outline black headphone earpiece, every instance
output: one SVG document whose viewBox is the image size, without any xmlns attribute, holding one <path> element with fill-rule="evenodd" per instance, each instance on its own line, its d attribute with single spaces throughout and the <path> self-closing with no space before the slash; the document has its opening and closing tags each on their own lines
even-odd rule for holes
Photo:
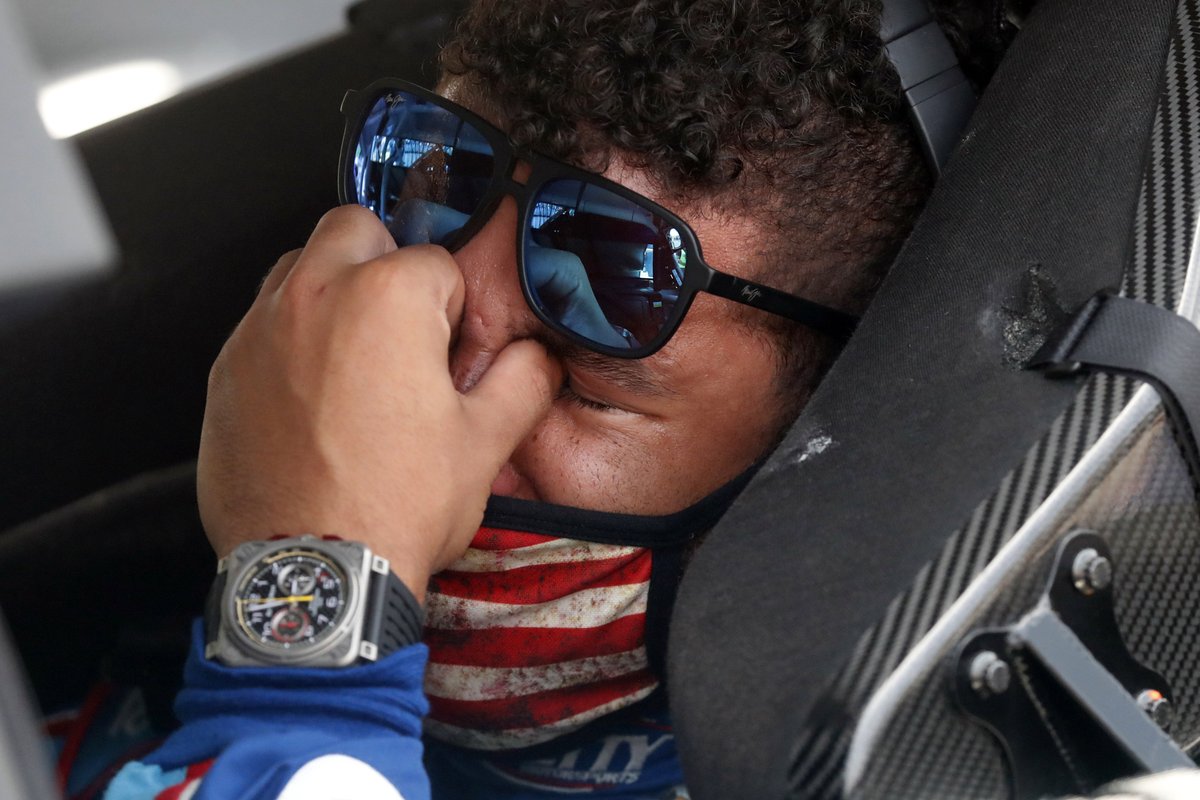
<svg viewBox="0 0 1200 800">
<path fill-rule="evenodd" d="M 976 94 L 945 34 L 939 26 L 925 0 L 884 0 L 881 34 L 887 56 L 898 73 L 911 119 L 927 163 L 935 177 L 939 177 L 945 164 L 959 143 L 976 104 Z"/>
</svg>

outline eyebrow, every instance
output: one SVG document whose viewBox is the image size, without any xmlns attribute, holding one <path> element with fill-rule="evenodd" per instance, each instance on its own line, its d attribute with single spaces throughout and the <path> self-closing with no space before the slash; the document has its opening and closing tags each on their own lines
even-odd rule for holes
<svg viewBox="0 0 1200 800">
<path fill-rule="evenodd" d="M 553 355 L 575 364 L 629 392 L 642 395 L 669 397 L 678 395 L 678 391 L 667 386 L 644 359 L 623 359 L 596 353 L 551 332 L 549 336 L 541 337 L 542 342 Z"/>
</svg>

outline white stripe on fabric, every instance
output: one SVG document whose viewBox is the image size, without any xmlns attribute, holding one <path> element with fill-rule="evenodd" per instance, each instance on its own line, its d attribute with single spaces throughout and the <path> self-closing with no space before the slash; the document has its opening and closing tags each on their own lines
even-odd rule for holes
<svg viewBox="0 0 1200 800">
<path fill-rule="evenodd" d="M 463 630 L 505 628 L 594 628 L 627 616 L 646 613 L 648 582 L 643 583 L 582 590 L 542 604 L 507 604 L 453 597 L 433 592 L 428 594 L 426 626 L 430 628 L 444 630 Z"/>
<path fill-rule="evenodd" d="M 466 701 L 500 700 L 568 687 L 593 683 L 629 674 L 647 668 L 648 662 L 645 647 L 626 652 L 585 658 L 541 666 L 513 668 L 491 668 L 430 663 L 426 669 L 425 692 L 431 696 Z"/>
<path fill-rule="evenodd" d="M 656 682 L 645 688 L 571 717 L 552 723 L 536 727 L 495 731 L 481 731 L 468 729 L 427 718 L 425 722 L 425 731 L 437 739 L 478 750 L 505 750 L 535 745 L 575 731 L 597 718 L 629 706 L 647 697 L 658 686 Z"/>
<path fill-rule="evenodd" d="M 448 571 L 465 572 L 498 572 L 530 566 L 596 561 L 630 556 L 639 552 L 640 548 L 577 541 L 566 539 L 556 539 L 552 541 L 512 549 L 496 550 L 468 549 L 464 556 L 448 567 Z"/>
<path fill-rule="evenodd" d="M 356 758 L 341 754 L 330 754 L 313 759 L 296 771 L 278 796 L 276 800 L 404 800 L 399 791 L 380 773 L 368 764 Z"/>
</svg>

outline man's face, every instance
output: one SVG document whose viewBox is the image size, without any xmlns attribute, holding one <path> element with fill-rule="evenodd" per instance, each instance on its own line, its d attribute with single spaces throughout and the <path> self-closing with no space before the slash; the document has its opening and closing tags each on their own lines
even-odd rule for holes
<svg viewBox="0 0 1200 800">
<path fill-rule="evenodd" d="M 617 359 L 567 347 L 560 353 L 568 388 L 555 401 L 549 414 L 516 449 L 492 487 L 497 494 L 606 511 L 641 514 L 665 514 L 684 508 L 735 477 L 763 454 L 774 438 L 778 415 L 773 354 L 767 338 L 734 321 L 730 302 L 701 293 L 671 341 L 655 355 L 639 360 Z M 528 308 L 519 285 L 516 262 L 517 209 L 513 198 L 506 198 L 479 233 L 454 254 L 466 283 L 465 315 L 451 358 L 452 375 L 461 391 L 473 386 L 507 344 L 522 338 L 549 339 L 553 336 Z M 744 266 L 759 260 L 750 220 L 710 217 L 700 218 L 683 213 L 704 245 L 706 258 L 719 269 L 745 275 Z M 646 176 L 615 161 L 605 175 L 671 209 L 672 198 L 658 195 Z"/>
</svg>

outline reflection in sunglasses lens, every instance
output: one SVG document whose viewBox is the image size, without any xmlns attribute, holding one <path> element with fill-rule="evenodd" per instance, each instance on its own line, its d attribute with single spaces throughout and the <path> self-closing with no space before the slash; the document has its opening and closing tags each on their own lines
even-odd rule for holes
<svg viewBox="0 0 1200 800">
<path fill-rule="evenodd" d="M 492 178 L 494 157 L 487 139 L 474 127 L 450 111 L 405 91 L 393 91 L 378 98 L 369 110 L 361 130 L 353 160 L 352 178 L 357 202 L 375 213 L 387 226 L 399 246 L 426 243 L 452 246 L 454 236 L 479 208 Z"/>
<path fill-rule="evenodd" d="M 618 349 L 634 349 L 648 345 L 670 320 L 683 285 L 688 256 L 680 231 L 673 224 L 632 201 L 596 185 L 579 180 L 561 179 L 549 181 L 538 190 L 524 247 L 525 275 L 530 294 L 542 312 L 561 326 L 596 343 Z"/>
<path fill-rule="evenodd" d="M 688 249 L 678 228 L 642 205 L 592 183 L 575 179 L 550 180 L 537 190 L 529 228 L 525 233 L 523 275 L 535 307 L 559 326 L 594 343 L 621 351 L 650 345 L 673 317 L 688 264 Z M 408 91 L 396 90 L 379 96 L 368 110 L 356 142 L 351 177 L 355 199 L 383 220 L 399 246 L 431 243 L 453 248 L 462 243 L 457 235 L 481 207 L 494 177 L 495 159 L 490 144 L 480 131 L 455 113 Z"/>
</svg>

